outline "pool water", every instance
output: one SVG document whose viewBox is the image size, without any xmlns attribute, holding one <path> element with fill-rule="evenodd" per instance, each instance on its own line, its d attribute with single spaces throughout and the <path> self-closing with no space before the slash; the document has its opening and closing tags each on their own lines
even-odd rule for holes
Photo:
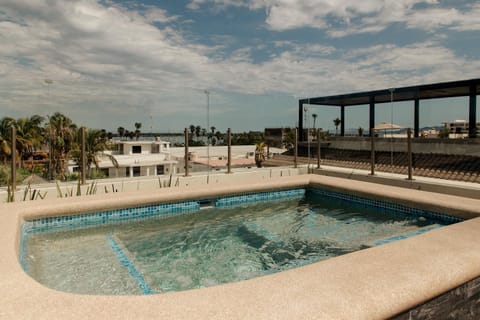
<svg viewBox="0 0 480 320">
<path fill-rule="evenodd" d="M 305 198 L 221 208 L 207 208 L 191 214 L 170 217 L 165 219 L 153 218 L 125 223 L 115 223 L 86 228 L 33 233 L 25 239 L 25 269 L 34 279 L 51 288 L 62 291 L 89 294 L 148 294 L 192 289 L 249 279 L 311 263 L 370 247 L 384 242 L 439 227 L 444 224 L 422 217 L 412 217 L 371 207 L 363 206 L 309 192 Z"/>
</svg>

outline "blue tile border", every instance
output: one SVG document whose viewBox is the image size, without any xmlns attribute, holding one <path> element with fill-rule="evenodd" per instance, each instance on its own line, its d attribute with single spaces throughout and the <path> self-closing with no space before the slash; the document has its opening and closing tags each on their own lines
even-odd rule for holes
<svg viewBox="0 0 480 320">
<path fill-rule="evenodd" d="M 129 259 L 115 239 L 111 235 L 107 235 L 107 241 L 112 249 L 116 255 L 120 263 L 127 269 L 129 273 L 137 282 L 144 295 L 154 294 L 155 292 L 148 285 L 145 280 L 143 276 L 137 269 L 134 263 Z"/>
<path fill-rule="evenodd" d="M 161 217 L 168 217 L 174 215 L 178 215 L 197 211 L 201 208 L 197 201 L 187 201 L 179 203 L 167 203 L 112 210 L 94 213 L 90 213 L 68 216 L 49 217 L 25 221 L 22 226 L 25 233 L 29 234 L 34 233 L 77 228 L 102 225 L 114 222 L 131 221 L 143 219 L 156 216 Z"/>
<path fill-rule="evenodd" d="M 215 203 L 215 207 L 227 207 L 255 203 L 267 201 L 278 200 L 294 199 L 299 198 L 303 198 L 306 193 L 306 189 L 291 189 L 293 190 L 288 190 L 272 192 L 262 192 L 250 194 L 245 194 L 225 197 L 217 199 Z"/>
<path fill-rule="evenodd" d="M 276 200 L 284 199 L 301 198 L 305 197 L 306 189 L 294 189 L 288 190 L 243 194 L 232 196 L 209 199 L 171 203 L 166 203 L 103 211 L 102 212 L 79 214 L 80 215 L 48 217 L 30 220 L 25 221 L 22 226 L 22 231 L 27 234 L 84 227 L 94 226 L 107 224 L 112 222 L 131 221 L 153 217 L 166 217 L 194 212 L 200 210 L 201 204 L 206 201 L 214 203 L 215 207 L 224 207 Z"/>
<path fill-rule="evenodd" d="M 311 193 L 323 196 L 330 197 L 358 204 L 367 207 L 373 207 L 388 210 L 388 214 L 399 214 L 417 217 L 423 217 L 447 224 L 450 224 L 464 221 L 464 219 L 436 212 L 407 206 L 398 203 L 382 200 L 373 199 L 346 193 L 342 193 L 319 188 L 312 188 L 307 190 L 307 194 Z"/>
<path fill-rule="evenodd" d="M 396 236 L 380 240 L 374 242 L 373 245 L 376 246 L 385 244 L 393 242 L 404 239 L 409 238 L 413 236 L 419 235 L 432 230 L 437 229 L 443 227 L 440 225 L 435 225 L 433 226 L 424 228 L 420 230 L 416 231 L 406 234 Z"/>
</svg>

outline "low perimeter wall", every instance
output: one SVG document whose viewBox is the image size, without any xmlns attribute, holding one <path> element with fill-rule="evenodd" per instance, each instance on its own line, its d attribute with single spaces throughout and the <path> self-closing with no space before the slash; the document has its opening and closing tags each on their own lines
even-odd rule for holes
<svg viewBox="0 0 480 320">
<path fill-rule="evenodd" d="M 220 184 L 225 185 L 233 185 L 248 182 L 255 183 L 265 181 L 274 178 L 293 176 L 307 173 L 307 168 L 293 168 L 284 167 L 280 168 L 257 168 L 247 169 L 228 174 L 224 171 L 216 171 L 209 174 L 205 172 L 195 173 L 187 177 L 182 175 L 141 177 L 133 178 L 123 178 L 90 180 L 84 185 L 80 186 L 80 191 L 78 191 L 78 181 L 51 183 L 47 183 L 35 185 L 31 185 L 29 190 L 27 185 L 18 185 L 15 194 L 15 202 L 29 201 L 34 196 L 38 202 L 42 198 L 47 199 L 77 197 L 78 192 L 82 196 L 88 195 L 136 191 L 149 191 L 161 189 L 167 189 L 192 186 L 197 186 L 201 189 Z M 0 188 L 0 202 L 7 202 L 7 193 L 6 187 Z M 91 192 L 92 186 L 95 190 Z M 40 192 L 40 196 L 35 195 Z"/>
</svg>

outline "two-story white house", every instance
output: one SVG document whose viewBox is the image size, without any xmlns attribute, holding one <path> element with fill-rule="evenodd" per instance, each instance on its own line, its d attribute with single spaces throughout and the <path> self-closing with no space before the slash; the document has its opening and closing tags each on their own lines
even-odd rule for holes
<svg viewBox="0 0 480 320">
<path fill-rule="evenodd" d="M 99 166 L 100 170 L 104 172 L 106 176 L 111 178 L 120 177 L 128 177 L 151 176 L 175 174 L 178 161 L 172 159 L 170 151 L 170 142 L 162 141 L 157 137 L 155 141 L 118 141 L 118 151 L 113 151 L 109 152 L 116 160 L 118 164 L 118 168 L 115 167 L 110 159 L 106 156 L 100 157 L 100 161 Z"/>
</svg>

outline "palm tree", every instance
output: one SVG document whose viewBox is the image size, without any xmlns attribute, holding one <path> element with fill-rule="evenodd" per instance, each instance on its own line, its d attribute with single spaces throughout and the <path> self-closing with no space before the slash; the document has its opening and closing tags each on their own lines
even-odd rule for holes
<svg viewBox="0 0 480 320">
<path fill-rule="evenodd" d="M 208 138 L 212 140 L 212 144 L 215 145 L 213 141 L 214 140 L 213 138 L 215 131 L 216 127 L 212 126 L 210 127 L 211 133 L 209 133 Z"/>
<path fill-rule="evenodd" d="M 312 114 L 313 120 L 313 130 L 315 131 L 316 120 L 317 118 L 317 114 L 313 113 L 315 114 Z"/>
<path fill-rule="evenodd" d="M 120 126 L 120 127 L 117 128 L 117 131 L 120 137 L 120 140 L 122 140 L 122 139 L 125 135 L 125 128 Z"/>
<path fill-rule="evenodd" d="M 262 167 L 262 163 L 264 162 L 266 158 L 266 154 L 265 150 L 266 144 L 263 142 L 259 142 L 256 144 L 255 155 L 255 162 L 258 168 L 260 168 Z"/>
<path fill-rule="evenodd" d="M 223 140 L 223 135 L 220 131 L 216 131 L 215 136 L 217 140 L 218 141 Z"/>
<path fill-rule="evenodd" d="M 336 136 L 338 133 L 338 127 L 341 123 L 341 121 L 337 116 L 337 118 L 333 120 L 334 124 L 336 128 Z"/>
<path fill-rule="evenodd" d="M 190 134 L 189 140 L 193 140 L 193 136 L 195 135 L 195 124 L 194 126 L 193 124 L 189 126 Z"/>
<path fill-rule="evenodd" d="M 198 142 L 198 139 L 203 131 L 201 127 L 202 126 L 196 126 L 195 129 L 195 134 Z"/>
<path fill-rule="evenodd" d="M 44 121 L 44 117 L 38 115 L 34 115 L 29 118 L 22 118 L 18 119 L 15 123 L 16 128 L 17 150 L 19 155 L 20 161 L 19 166 L 23 168 L 23 158 L 25 154 L 29 157 L 27 158 L 32 157 L 32 167 L 33 165 L 33 153 L 36 149 L 40 147 L 44 139 L 43 135 L 43 131 L 41 125 Z"/>
<path fill-rule="evenodd" d="M 51 162 L 50 173 L 61 178 L 65 178 L 65 171 L 70 151 L 75 147 L 77 131 L 77 127 L 70 118 L 58 112 L 57 111 L 54 115 L 50 116 L 47 126 L 46 131 L 50 145 L 50 156 Z"/>
<path fill-rule="evenodd" d="M 136 123 L 134 124 L 136 129 L 135 132 L 135 137 L 138 142 L 140 135 L 141 132 L 140 129 L 142 125 L 142 124 L 138 122 L 134 122 Z"/>
<path fill-rule="evenodd" d="M 107 148 L 107 143 L 106 136 L 101 130 L 93 129 L 85 129 L 85 150 L 86 166 L 87 176 L 90 177 L 91 171 L 91 167 L 93 164 L 98 171 L 100 161 L 99 155 L 107 157 L 117 169 L 118 167 L 118 162 L 112 155 L 103 153 Z M 80 168 L 82 167 L 81 151 L 79 147 L 81 143 L 81 136 L 82 135 L 78 134 L 76 148 L 70 152 L 71 156 L 75 161 Z"/>
<path fill-rule="evenodd" d="M 10 140 L 11 142 L 10 131 L 11 127 L 15 124 L 15 120 L 9 117 L 5 117 L 0 120 L 0 157 L 2 158 L 3 164 L 6 164 L 7 160 L 11 154 L 11 145 Z"/>
</svg>

